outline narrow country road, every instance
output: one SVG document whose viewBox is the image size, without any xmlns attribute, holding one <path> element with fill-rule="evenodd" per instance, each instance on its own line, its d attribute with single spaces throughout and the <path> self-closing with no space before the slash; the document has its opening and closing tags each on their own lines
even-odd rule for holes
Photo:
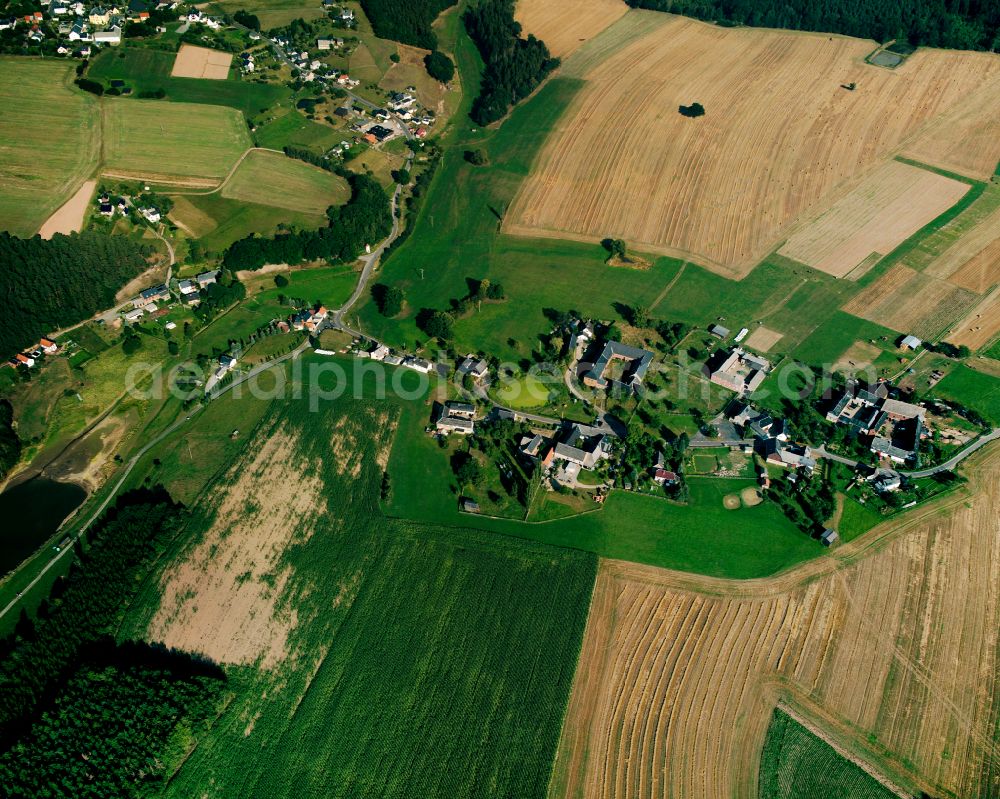
<svg viewBox="0 0 1000 799">
<path fill-rule="evenodd" d="M 981 437 L 947 461 L 937 466 L 927 469 L 908 472 L 899 472 L 903 475 L 912 479 L 931 476 L 939 472 L 953 470 L 960 462 L 991 441 L 1000 439 L 1000 428 L 994 428 L 992 432 Z"/>
</svg>

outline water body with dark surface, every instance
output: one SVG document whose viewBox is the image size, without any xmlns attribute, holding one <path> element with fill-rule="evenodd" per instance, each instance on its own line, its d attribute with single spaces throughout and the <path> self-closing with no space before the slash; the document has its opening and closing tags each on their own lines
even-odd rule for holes
<svg viewBox="0 0 1000 799">
<path fill-rule="evenodd" d="M 83 488 L 73 483 L 56 481 L 42 477 L 36 477 L 12 487 L 0 494 L 0 575 L 7 573 L 31 555 L 53 535 L 63 520 L 86 499 L 87 493 Z"/>
</svg>

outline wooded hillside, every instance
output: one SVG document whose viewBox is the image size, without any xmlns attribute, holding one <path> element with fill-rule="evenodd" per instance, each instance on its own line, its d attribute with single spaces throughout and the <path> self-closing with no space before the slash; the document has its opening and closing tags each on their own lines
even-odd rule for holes
<svg viewBox="0 0 1000 799">
<path fill-rule="evenodd" d="M 6 359 L 54 330 L 71 325 L 113 305 L 116 291 L 147 267 L 143 248 L 131 239 L 97 232 L 68 235 L 57 234 L 50 241 L 39 238 L 22 239 L 0 231 L 0 304 L 3 308 L 3 323 L 0 327 L 0 357 Z"/>
<path fill-rule="evenodd" d="M 994 0 L 625 0 L 633 7 L 672 12 L 702 19 L 744 25 L 837 33 L 884 42 L 893 39 L 908 41 L 912 45 L 959 49 L 1000 50 L 1000 4 Z"/>
<path fill-rule="evenodd" d="M 437 38 L 431 27 L 437 16 L 447 8 L 455 4 L 456 0 L 407 0 L 403 3 L 396 0 L 361 0 L 361 5 L 377 36 L 426 49 L 434 50 L 437 45 Z"/>
</svg>

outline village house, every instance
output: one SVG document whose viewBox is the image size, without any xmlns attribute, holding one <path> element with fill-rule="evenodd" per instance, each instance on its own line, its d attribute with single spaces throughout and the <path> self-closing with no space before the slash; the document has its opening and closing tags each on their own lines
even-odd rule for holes
<svg viewBox="0 0 1000 799">
<path fill-rule="evenodd" d="M 839 533 L 834 529 L 830 528 L 826 528 L 821 535 L 820 539 L 824 546 L 830 546 L 839 540 Z"/>
<path fill-rule="evenodd" d="M 159 222 L 161 218 L 159 211 L 154 207 L 147 207 L 139 209 L 139 212 L 147 221 L 154 224 Z"/>
<path fill-rule="evenodd" d="M 158 300 L 166 300 L 170 298 L 170 292 L 166 285 L 162 284 L 143 290 L 133 301 L 133 306 L 137 308 L 143 307 Z"/>
<path fill-rule="evenodd" d="M 922 340 L 913 335 L 905 335 L 900 342 L 900 347 L 905 350 L 915 351 L 922 346 Z"/>
<path fill-rule="evenodd" d="M 134 323 L 144 315 L 145 312 L 140 306 L 127 312 L 122 316 L 127 323 Z"/>
<path fill-rule="evenodd" d="M 189 279 L 185 279 L 178 282 L 178 290 L 182 296 L 183 295 L 199 292 L 198 284 L 194 281 Z"/>
<path fill-rule="evenodd" d="M 23 353 L 19 353 L 14 357 L 17 363 L 24 366 L 28 368 L 32 368 L 35 364 L 35 360 L 29 355 Z"/>
<path fill-rule="evenodd" d="M 447 401 L 441 408 L 435 423 L 436 431 L 440 434 L 446 435 L 453 432 L 465 435 L 472 434 L 474 430 L 476 411 L 473 405 L 466 403 L 454 401 Z"/>
<path fill-rule="evenodd" d="M 758 388 L 770 371 L 771 365 L 768 360 L 737 347 L 730 351 L 720 349 L 714 353 L 704 367 L 704 371 L 711 382 L 740 394 L 749 394 Z"/>
<path fill-rule="evenodd" d="M 902 486 L 902 479 L 900 474 L 893 469 L 876 469 L 867 479 L 871 482 L 875 491 L 879 493 L 889 493 L 900 490 Z"/>
<path fill-rule="evenodd" d="M 47 338 L 40 338 L 39 346 L 45 354 L 54 354 L 58 349 L 58 345 L 53 341 Z"/>
<path fill-rule="evenodd" d="M 90 9 L 88 16 L 88 22 L 95 27 L 104 27 L 109 23 L 111 11 L 101 6 L 95 6 Z"/>
<path fill-rule="evenodd" d="M 812 451 L 808 446 L 795 444 L 787 444 L 775 438 L 769 438 L 758 443 L 758 450 L 767 463 L 785 468 L 796 469 L 804 469 L 810 472 L 816 467 L 816 461 L 812 456 Z"/>
<path fill-rule="evenodd" d="M 475 354 L 470 354 L 458 365 L 457 372 L 461 376 L 469 375 L 474 381 L 479 381 L 486 377 L 488 373 L 488 367 L 487 362 L 483 359 L 476 359 Z"/>
<path fill-rule="evenodd" d="M 433 364 L 429 361 L 412 356 L 408 356 L 403 359 L 402 364 L 405 367 L 425 374 L 430 372 L 433 368 Z"/>
<path fill-rule="evenodd" d="M 615 341 L 608 341 L 592 368 L 583 375 L 583 384 L 600 389 L 610 389 L 616 387 L 634 391 L 640 387 L 647 371 L 653 360 L 653 353 Z"/>
<path fill-rule="evenodd" d="M 195 276 L 195 279 L 200 287 L 203 288 L 211 284 L 216 283 L 218 274 L 218 271 L 205 271 L 207 272 L 200 273 Z"/>
<path fill-rule="evenodd" d="M 708 328 L 708 332 L 713 336 L 720 339 L 726 339 L 730 334 L 730 330 L 722 325 L 714 324 Z"/>
<path fill-rule="evenodd" d="M 600 429 L 574 423 L 564 429 L 556 442 L 554 450 L 554 458 L 587 469 L 592 469 L 600 461 L 606 458 L 610 453 L 610 437 Z"/>
<path fill-rule="evenodd" d="M 115 26 L 109 29 L 95 32 L 91 40 L 96 44 L 116 45 L 121 43 L 121 27 Z"/>
<path fill-rule="evenodd" d="M 899 421 L 893 424 L 890 436 L 875 436 L 871 443 L 871 452 L 882 458 L 887 458 L 896 463 L 903 464 L 917 459 L 920 442 L 926 433 L 922 416 L 913 416 Z"/>
</svg>

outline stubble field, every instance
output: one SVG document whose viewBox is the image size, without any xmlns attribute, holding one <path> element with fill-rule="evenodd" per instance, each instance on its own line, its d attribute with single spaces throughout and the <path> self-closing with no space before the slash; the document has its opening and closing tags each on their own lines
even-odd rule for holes
<svg viewBox="0 0 1000 799">
<path fill-rule="evenodd" d="M 656 12 L 633 11 L 570 57 L 566 69 L 587 82 L 555 127 L 505 218 L 505 230 L 513 234 L 591 240 L 616 235 L 639 249 L 688 257 L 733 278 L 745 275 L 797 223 L 820 214 L 933 120 L 962 111 L 970 96 L 1000 77 L 1000 58 L 986 54 L 927 50 L 918 52 L 894 72 L 865 64 L 862 59 L 874 47 L 870 41 L 782 31 L 719 28 L 688 19 L 657 17 Z M 678 113 L 678 105 L 697 101 L 706 108 L 705 116 L 691 120 Z M 616 50 L 601 47 L 601 39 L 619 34 L 645 33 L 624 39 Z M 625 24 L 635 15 L 650 20 L 649 28 Z M 1000 141 L 983 146 L 1000 159 Z"/>
<path fill-rule="evenodd" d="M 850 277 L 851 271 L 875 254 L 884 256 L 954 204 L 969 191 L 970 185 L 894 160 L 873 171 L 866 180 L 836 203 L 830 210 L 792 235 L 778 252 L 836 277 Z"/>
<path fill-rule="evenodd" d="M 602 563 L 549 797 L 756 797 L 760 758 L 772 712 L 779 699 L 792 703 L 845 751 L 876 767 L 896 785 L 937 796 L 988 799 L 1000 791 L 1000 750 L 996 738 L 998 719 L 997 647 L 1000 642 L 1000 534 L 1000 448 L 977 457 L 970 471 L 972 494 L 958 494 L 831 552 L 831 556 L 773 578 L 739 583 L 706 579 L 613 561 Z"/>
<path fill-rule="evenodd" d="M 629 8 L 622 0 L 549 0 L 519 0 L 516 5 L 515 18 L 521 25 L 525 35 L 530 34 L 544 41 L 553 56 L 564 58 L 573 52 L 584 43 L 628 12 Z"/>
</svg>

